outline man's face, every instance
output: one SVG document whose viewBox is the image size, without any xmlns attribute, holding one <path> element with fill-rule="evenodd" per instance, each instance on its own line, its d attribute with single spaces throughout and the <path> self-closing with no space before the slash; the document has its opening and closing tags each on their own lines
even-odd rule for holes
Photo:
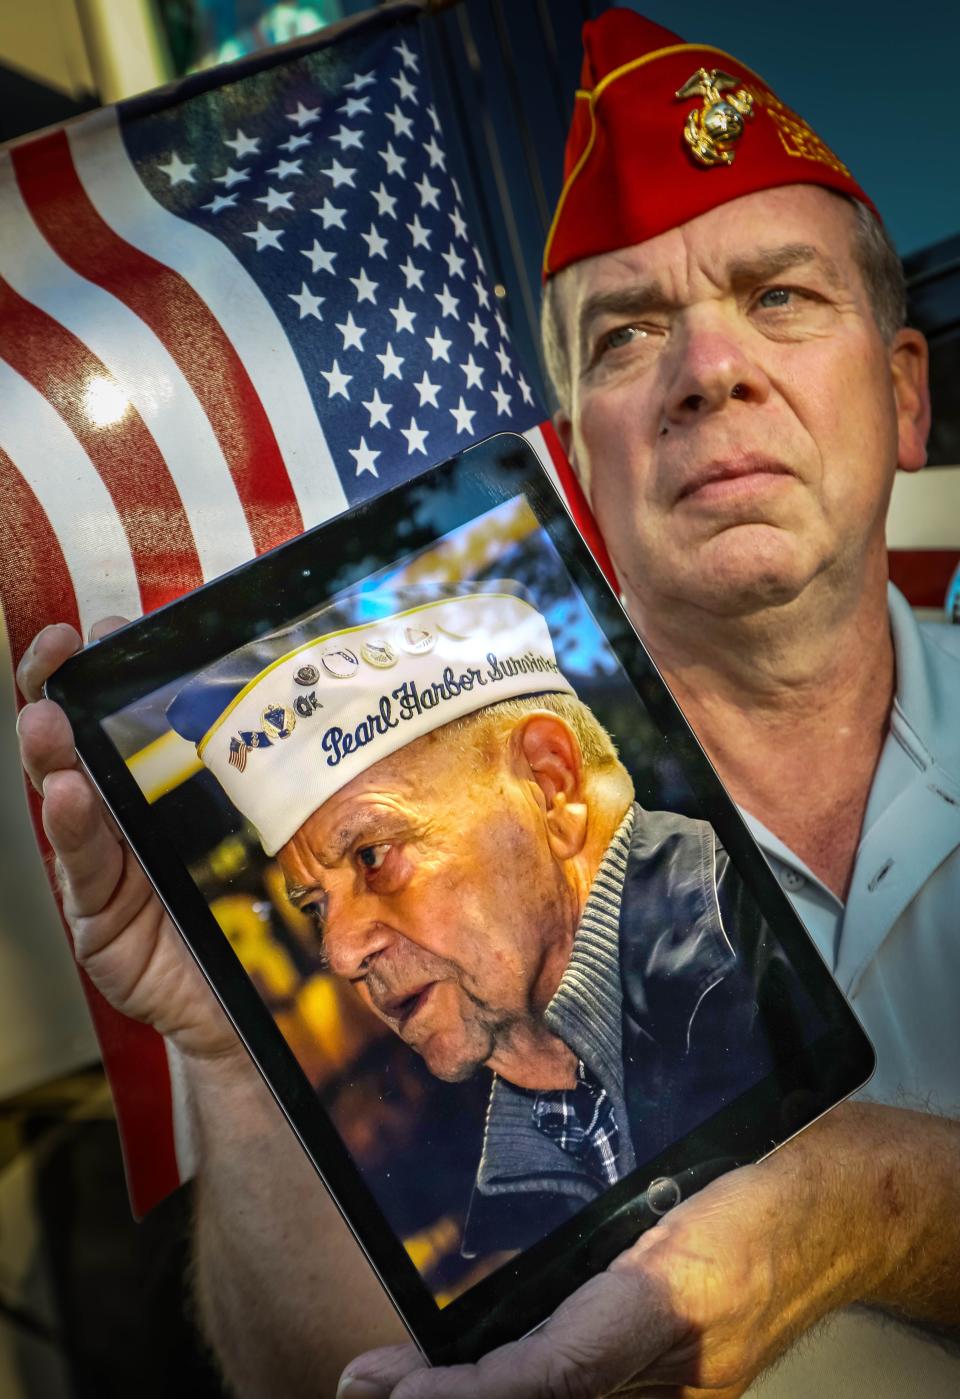
<svg viewBox="0 0 960 1399">
<path fill-rule="evenodd" d="M 314 813 L 277 854 L 293 901 L 316 916 L 331 971 L 352 981 L 371 1010 L 422 1056 L 433 1074 L 454 1082 L 493 1058 L 496 1068 L 518 1027 L 530 1024 L 549 998 L 568 957 L 576 913 L 560 864 L 551 856 L 533 783 L 518 780 L 505 753 L 458 755 L 440 731 L 412 744 L 358 776 Z"/>
<path fill-rule="evenodd" d="M 882 557 L 884 520 L 895 465 L 923 465 L 923 430 L 916 409 L 925 363 L 919 336 L 903 331 L 890 347 L 881 338 L 853 251 L 854 212 L 845 201 L 813 186 L 790 186 L 740 198 L 646 243 L 583 261 L 562 273 L 558 292 L 570 350 L 572 377 L 570 413 L 558 425 L 585 483 L 606 542 L 629 592 L 645 610 L 678 602 L 730 617 L 793 600 L 817 577 L 861 580 L 866 557 Z"/>
</svg>

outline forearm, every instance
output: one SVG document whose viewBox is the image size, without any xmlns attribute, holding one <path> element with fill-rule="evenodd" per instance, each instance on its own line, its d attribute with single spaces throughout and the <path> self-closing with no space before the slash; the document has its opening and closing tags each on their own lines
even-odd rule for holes
<svg viewBox="0 0 960 1399">
<path fill-rule="evenodd" d="M 231 1390 L 243 1399 L 333 1395 L 342 1366 L 362 1349 L 407 1338 L 382 1290 L 281 1114 L 245 1055 L 228 1061 L 189 1061 L 188 1072 L 201 1165 L 198 1172 L 195 1247 L 196 1292 L 202 1328 L 219 1359 Z"/>
</svg>

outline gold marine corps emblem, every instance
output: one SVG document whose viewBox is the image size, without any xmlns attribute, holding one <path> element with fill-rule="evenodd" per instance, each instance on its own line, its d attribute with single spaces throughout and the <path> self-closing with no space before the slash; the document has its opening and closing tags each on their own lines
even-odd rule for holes
<svg viewBox="0 0 960 1399">
<path fill-rule="evenodd" d="M 704 166 L 731 165 L 736 157 L 734 148 L 744 131 L 745 119 L 753 117 L 753 95 L 745 88 L 737 88 L 737 80 L 721 70 L 699 68 L 676 93 L 677 100 L 698 96 L 704 98 L 702 108 L 689 111 L 684 130 L 684 137 L 695 159 Z"/>
</svg>

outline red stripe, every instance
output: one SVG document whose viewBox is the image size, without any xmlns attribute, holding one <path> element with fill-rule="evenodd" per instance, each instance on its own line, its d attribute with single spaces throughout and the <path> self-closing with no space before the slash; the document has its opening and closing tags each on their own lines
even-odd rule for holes
<svg viewBox="0 0 960 1399">
<path fill-rule="evenodd" d="M 960 563 L 960 550 L 917 549 L 913 550 L 890 550 L 889 555 L 890 578 L 914 607 L 944 608 L 947 591 L 955 571 Z"/>
<path fill-rule="evenodd" d="M 90 201 L 78 177 L 65 132 L 57 131 L 14 149 L 12 159 L 17 178 L 35 222 L 62 260 L 78 273 L 122 300 L 152 329 L 175 360 L 209 418 L 232 475 L 258 554 L 304 530 L 301 513 L 266 412 L 232 343 L 199 295 L 179 274 L 129 244 L 109 227 Z"/>
<path fill-rule="evenodd" d="M 92 384 L 101 384 L 125 402 L 123 390 L 104 365 L 74 334 L 20 296 L 0 277 L 0 323 L 4 331 L 0 352 L 5 360 L 54 406 L 91 460 L 107 488 L 130 543 L 144 611 L 150 611 L 203 581 L 190 525 L 163 458 L 146 425 L 132 406 L 128 407 L 121 422 L 99 426 L 92 420 L 84 397 Z"/>
<path fill-rule="evenodd" d="M 114 1097 L 132 1208 L 141 1217 L 180 1184 L 174 1146 L 171 1088 L 165 1049 L 161 1037 L 151 1028 L 131 1021 L 111 1008 L 81 971 L 81 980 L 103 1055 L 104 1065 Z M 79 629 L 80 619 L 71 578 L 57 537 L 35 495 L 10 458 L 0 450 L 0 491 L 4 505 L 0 513 L 0 557 L 3 561 L 3 600 L 13 659 L 15 666 L 37 631 L 52 621 L 67 621 Z M 39 796 L 28 788 L 29 807 L 37 839 L 48 870 L 52 869 L 52 853 L 42 827 Z"/>
<path fill-rule="evenodd" d="M 612 588 L 619 594 L 619 584 L 613 564 L 589 504 L 551 422 L 545 421 L 540 426 L 564 494 L 576 524 Z"/>
</svg>

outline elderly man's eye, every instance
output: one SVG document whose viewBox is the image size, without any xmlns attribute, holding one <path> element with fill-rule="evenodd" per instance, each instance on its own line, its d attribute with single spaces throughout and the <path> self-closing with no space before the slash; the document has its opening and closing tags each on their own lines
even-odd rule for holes
<svg viewBox="0 0 960 1399">
<path fill-rule="evenodd" d="M 779 309 L 787 307 L 796 296 L 795 289 L 788 287 L 779 286 L 769 288 L 760 295 L 757 301 L 757 305 L 764 309 Z"/>
<path fill-rule="evenodd" d="M 364 870 L 375 872 L 381 868 L 390 850 L 389 844 L 382 844 L 360 847 L 356 853 L 356 858 Z"/>
<path fill-rule="evenodd" d="M 608 350 L 615 350 L 633 342 L 646 339 L 648 335 L 647 331 L 641 327 L 634 325 L 624 325 L 617 327 L 603 335 L 600 341 L 598 349 L 600 354 Z"/>
</svg>

